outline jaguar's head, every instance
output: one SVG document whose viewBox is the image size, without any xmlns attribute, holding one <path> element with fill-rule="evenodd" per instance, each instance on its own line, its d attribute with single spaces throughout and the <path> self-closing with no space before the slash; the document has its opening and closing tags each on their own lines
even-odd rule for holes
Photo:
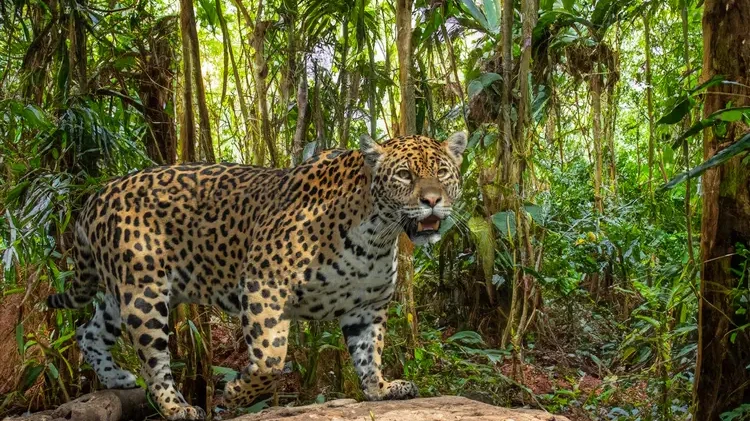
<svg viewBox="0 0 750 421">
<path fill-rule="evenodd" d="M 371 170 L 373 175 L 371 189 L 375 201 L 380 210 L 388 214 L 395 224 L 400 225 L 416 245 L 437 242 L 440 238 L 439 230 L 441 222 L 450 216 L 453 202 L 457 199 L 461 190 L 460 166 L 462 161 L 462 156 L 467 144 L 467 135 L 463 132 L 457 132 L 442 143 L 424 136 L 399 137 L 379 144 L 364 134 L 360 139 L 360 150 L 364 155 L 366 164 Z"/>
</svg>

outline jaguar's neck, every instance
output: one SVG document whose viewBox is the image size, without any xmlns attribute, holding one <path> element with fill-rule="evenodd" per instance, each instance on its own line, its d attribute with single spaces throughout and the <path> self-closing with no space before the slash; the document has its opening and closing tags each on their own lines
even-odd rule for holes
<svg viewBox="0 0 750 421">
<path fill-rule="evenodd" d="M 381 257 L 391 253 L 394 249 L 399 235 L 403 232 L 403 228 L 398 219 L 390 218 L 389 216 L 374 212 L 363 220 L 349 231 L 347 238 L 357 249 L 366 254 L 368 258 Z"/>
</svg>

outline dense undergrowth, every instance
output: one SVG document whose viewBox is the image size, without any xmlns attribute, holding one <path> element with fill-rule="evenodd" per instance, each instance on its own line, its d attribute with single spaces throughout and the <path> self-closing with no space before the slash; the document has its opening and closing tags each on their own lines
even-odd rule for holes
<svg viewBox="0 0 750 421">
<path fill-rule="evenodd" d="M 91 368 L 83 363 L 73 337 L 75 328 L 90 316 L 91 310 L 50 312 L 42 304 L 47 294 L 63 291 L 73 275 L 70 254 L 72 229 L 83 200 L 110 178 L 164 162 L 209 160 L 285 166 L 333 145 L 355 148 L 362 132 L 377 139 L 416 132 L 440 139 L 457 130 L 469 131 L 469 144 L 462 164 L 463 194 L 437 245 L 416 250 L 390 308 L 384 360 L 386 377 L 414 380 L 423 396 L 461 395 L 497 405 L 526 405 L 568 415 L 573 420 L 687 420 L 693 403 L 699 334 L 700 234 L 704 180 L 683 173 L 703 161 L 701 137 L 710 132 L 721 138 L 733 132 L 739 140 L 706 162 L 714 166 L 733 159 L 748 163 L 750 110 L 737 92 L 710 115 L 701 113 L 710 89 L 748 87 L 718 75 L 701 79 L 703 2 L 630 0 L 408 1 L 407 11 L 384 1 L 200 1 L 176 13 L 171 3 L 159 1 L 77 1 L 20 0 L 0 3 L 0 272 L 0 416 L 47 409 L 100 387 Z M 213 391 L 218 412 L 227 419 L 219 391 L 249 360 L 237 322 L 214 309 L 192 306 L 173 313 L 170 341 L 175 377 L 190 400 Z M 294 322 L 287 361 L 277 396 L 242 411 L 255 411 L 269 404 L 297 405 L 342 397 L 363 398 L 336 322 Z M 750 247 L 740 242 L 732 254 L 735 285 L 725 288 L 731 323 L 726 338 L 730 347 L 750 331 Z M 138 373 L 139 360 L 126 340 L 120 339 L 114 355 L 127 369 Z M 413 22 L 410 56 L 404 54 L 396 22 Z M 722 421 L 750 420 L 750 404 L 723 412 Z M 176 21 L 192 22 L 196 39 Z M 737 380 L 747 378 L 748 367 L 737 367 Z M 203 59 L 201 68 L 185 56 Z"/>
<path fill-rule="evenodd" d="M 683 226 L 667 217 L 659 226 L 651 223 L 650 209 L 638 200 L 638 194 L 624 195 L 607 203 L 609 218 L 590 212 L 587 184 L 589 165 L 582 160 L 569 163 L 564 171 L 553 171 L 550 191 L 538 197 L 536 207 L 544 234 L 545 258 L 536 275 L 544 298 L 533 328 L 524 341 L 523 365 L 513 361 L 511 345 L 500 348 L 501 327 L 492 308 L 475 308 L 466 283 L 481 281 L 475 246 L 470 243 L 449 268 L 441 268 L 439 256 L 449 242 L 416 251 L 415 266 L 416 338 L 411 327 L 415 319 L 407 310 L 403 293 L 391 307 L 384 361 L 387 376 L 416 381 L 423 396 L 456 394 L 498 405 L 527 405 L 569 415 L 574 419 L 683 419 L 688 410 L 696 348 L 695 268 L 688 263 Z M 51 174 L 26 185 L 23 196 L 6 190 L 9 217 L 2 227 L 5 240 L 13 243 L 3 252 L 8 284 L 17 276 L 35 283 L 27 288 L 38 294 L 62 288 L 71 275 L 55 233 L 65 232 L 80 193 L 97 180 L 74 181 L 72 177 Z M 97 387 L 91 369 L 79 372 L 72 330 L 87 312 L 41 313 L 38 295 L 26 301 L 15 339 L 24 369 L 18 372 L 16 391 L 5 395 L 4 412 L 52 405 L 65 395 L 74 396 Z M 278 397 L 283 404 L 298 404 L 361 394 L 336 323 L 299 323 L 293 324 L 287 368 Z M 216 391 L 247 362 L 238 324 L 214 311 L 212 316 Z M 177 326 L 175 336 L 198 347 L 203 340 L 194 323 L 185 320 Z M 657 201 L 657 214 L 677 217 L 681 204 L 678 191 Z M 138 371 L 138 360 L 131 348 L 123 341 L 115 354 L 131 370 Z M 455 225 L 445 238 L 464 241 L 465 229 Z M 186 376 L 186 361 L 176 357 L 173 366 L 177 377 Z M 21 296 L 28 289 L 21 286 L 5 290 L 5 297 Z M 634 174 L 622 171 L 623 183 Z M 592 290 L 603 282 L 607 287 Z"/>
</svg>

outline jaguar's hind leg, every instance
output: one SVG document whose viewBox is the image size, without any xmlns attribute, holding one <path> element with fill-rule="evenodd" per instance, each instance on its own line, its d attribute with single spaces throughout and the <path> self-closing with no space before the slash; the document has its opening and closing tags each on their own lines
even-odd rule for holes
<svg viewBox="0 0 750 421">
<path fill-rule="evenodd" d="M 96 305 L 94 316 L 91 320 L 77 329 L 76 337 L 85 360 L 95 371 L 99 380 L 108 389 L 124 389 L 136 387 L 136 377 L 131 373 L 122 369 L 114 362 L 111 352 L 112 347 L 121 333 L 121 317 L 118 303 L 113 295 L 107 294 L 101 302 Z"/>
<path fill-rule="evenodd" d="M 169 420 L 201 420 L 206 417 L 203 409 L 188 404 L 175 385 L 170 366 L 170 353 L 168 348 L 169 322 L 168 287 L 153 281 L 151 283 L 122 287 L 122 316 L 141 362 L 141 373 L 155 402 L 159 408 L 160 414 Z M 151 275 L 146 275 L 154 279 Z"/>
<path fill-rule="evenodd" d="M 246 406 L 251 404 L 260 397 L 273 392 L 285 362 L 290 321 L 283 316 L 284 300 L 277 298 L 267 300 L 271 293 L 269 289 L 260 287 L 259 281 L 249 281 L 245 287 L 245 293 L 242 299 L 242 308 L 241 319 L 245 341 L 248 347 L 250 364 L 244 368 L 237 379 L 226 384 L 224 391 L 224 396 L 229 406 Z"/>
</svg>

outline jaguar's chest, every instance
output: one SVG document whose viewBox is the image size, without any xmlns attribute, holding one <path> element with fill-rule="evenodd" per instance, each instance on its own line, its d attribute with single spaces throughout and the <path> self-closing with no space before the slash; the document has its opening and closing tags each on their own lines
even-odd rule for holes
<svg viewBox="0 0 750 421">
<path fill-rule="evenodd" d="M 293 317 L 311 320 L 327 320 L 337 318 L 354 310 L 366 307 L 381 307 L 389 301 L 393 294 L 397 271 L 396 248 L 394 244 L 383 247 L 374 248 L 366 243 L 352 240 L 347 245 L 316 269 L 308 269 L 304 282 L 298 285 L 294 291 L 295 297 L 288 308 Z"/>
</svg>

